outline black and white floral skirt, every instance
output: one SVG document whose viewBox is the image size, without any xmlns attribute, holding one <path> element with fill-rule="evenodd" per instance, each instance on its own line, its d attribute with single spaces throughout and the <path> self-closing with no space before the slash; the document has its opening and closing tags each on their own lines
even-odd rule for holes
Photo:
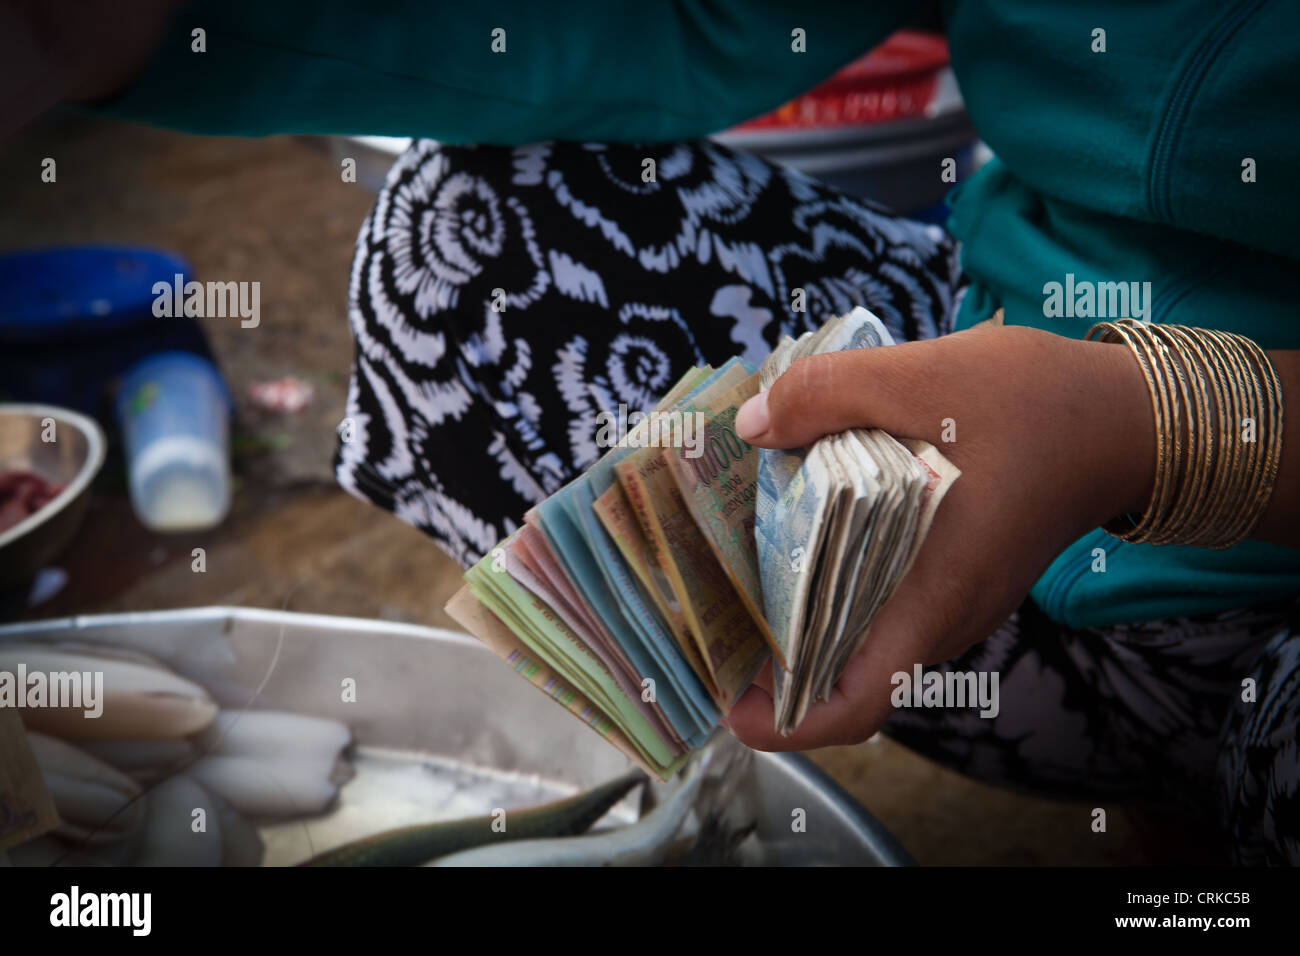
<svg viewBox="0 0 1300 956">
<path fill-rule="evenodd" d="M 473 562 L 516 527 L 524 513 L 599 458 L 593 424 L 598 412 L 649 408 L 688 367 L 741 355 L 759 362 L 782 335 L 796 335 L 860 304 L 877 314 L 899 341 L 948 333 L 964 286 L 957 244 L 938 226 L 914 222 L 753 156 L 707 142 L 652 145 L 550 143 L 516 147 L 447 147 L 419 140 L 397 161 L 357 240 L 348 312 L 358 348 L 335 470 L 343 487 L 423 530 L 463 566 Z M 1028 602 L 994 635 L 946 667 L 1000 672 L 1001 712 L 993 720 L 946 709 L 898 711 L 885 731 L 922 753 L 974 776 L 1035 792 L 1105 801 L 1176 803 L 1219 822 L 1234 858 L 1247 862 L 1300 862 L 1300 602 L 1201 618 L 1101 629 L 1067 630 Z M 1241 701 L 1242 680 L 1254 676 L 1258 699 Z"/>
</svg>

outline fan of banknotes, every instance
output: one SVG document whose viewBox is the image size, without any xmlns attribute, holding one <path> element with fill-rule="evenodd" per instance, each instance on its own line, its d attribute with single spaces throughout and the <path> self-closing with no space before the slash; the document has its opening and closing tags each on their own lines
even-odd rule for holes
<svg viewBox="0 0 1300 956">
<path fill-rule="evenodd" d="M 846 664 L 868 638 L 870 621 L 911 566 L 940 501 L 959 473 L 933 446 L 917 440 L 897 440 L 878 429 L 855 429 L 824 437 L 803 450 L 756 449 L 737 437 L 733 425 L 739 407 L 806 354 L 894 344 L 878 318 L 861 307 L 796 340 L 785 338 L 756 371 L 742 359 L 689 371 L 652 410 L 623 430 L 603 424 L 608 451 L 584 473 L 529 511 L 520 527 L 466 573 L 466 584 L 446 606 L 452 616 L 523 675 L 637 762 L 666 780 L 703 742 L 768 660 L 772 661 L 777 731 L 792 732 L 815 700 L 826 699 Z"/>
</svg>

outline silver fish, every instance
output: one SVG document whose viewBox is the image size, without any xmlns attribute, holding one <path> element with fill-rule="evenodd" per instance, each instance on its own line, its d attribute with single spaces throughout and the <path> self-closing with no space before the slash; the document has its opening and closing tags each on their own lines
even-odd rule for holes
<svg viewBox="0 0 1300 956">
<path fill-rule="evenodd" d="M 637 823 L 621 828 L 577 837 L 525 840 L 509 845 L 482 846 L 441 857 L 425 865 L 474 867 L 511 866 L 653 866 L 664 862 L 683 823 L 698 797 L 706 768 L 702 760 L 672 795 Z"/>
<path fill-rule="evenodd" d="M 495 818 L 491 815 L 467 819 L 409 826 L 378 833 L 324 852 L 300 864 L 304 866 L 417 866 L 435 858 L 465 850 L 487 842 L 524 841 L 532 838 L 584 833 L 629 791 L 646 780 L 644 772 L 635 770 L 583 793 L 539 806 L 510 812 L 508 829 L 499 833 L 493 829 Z"/>
</svg>

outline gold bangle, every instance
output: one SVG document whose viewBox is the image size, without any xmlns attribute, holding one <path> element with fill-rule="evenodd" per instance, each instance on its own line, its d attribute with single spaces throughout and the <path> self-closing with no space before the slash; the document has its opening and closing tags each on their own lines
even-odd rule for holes
<svg viewBox="0 0 1300 956">
<path fill-rule="evenodd" d="M 1166 512 L 1156 517 L 1158 528 L 1148 539 L 1153 544 L 1163 543 L 1169 528 L 1182 527 L 1194 516 L 1208 477 L 1208 455 L 1203 442 L 1204 431 L 1195 408 L 1199 391 L 1191 385 L 1192 371 L 1185 361 L 1177 342 L 1160 327 L 1150 326 L 1146 328 L 1168 368 L 1172 368 L 1178 391 L 1170 396 L 1176 409 L 1181 405 L 1183 415 L 1175 415 L 1171 425 L 1175 430 L 1175 446 L 1177 459 L 1188 463 L 1188 467 L 1183 473 Z"/>
<path fill-rule="evenodd" d="M 1195 499 L 1206 498 L 1198 519 L 1188 518 L 1185 534 L 1192 541 L 1213 524 L 1215 515 L 1229 494 L 1224 483 L 1214 483 L 1212 477 L 1216 469 L 1230 466 L 1225 458 L 1221 429 L 1215 429 L 1216 411 L 1225 407 L 1230 399 L 1225 377 L 1218 372 L 1214 355 L 1206 349 L 1201 340 L 1177 326 L 1160 327 L 1162 331 L 1176 342 L 1197 381 L 1195 420 L 1198 424 L 1196 448 L 1191 452 L 1203 462 L 1186 493 L 1188 514 L 1193 513 L 1197 507 Z M 1170 525 L 1180 526 L 1175 519 Z"/>
<path fill-rule="evenodd" d="M 1162 485 L 1169 475 L 1167 459 L 1171 451 L 1167 443 L 1169 433 L 1165 426 L 1164 393 L 1147 353 L 1139 347 L 1135 338 L 1126 327 L 1115 323 L 1099 323 L 1090 329 L 1084 340 L 1095 338 L 1102 342 L 1121 342 L 1129 348 L 1141 367 L 1151 400 L 1157 441 L 1155 477 L 1150 501 L 1142 516 L 1122 515 L 1104 524 L 1103 529 L 1114 536 L 1131 541 L 1143 541 L 1150 524 L 1151 515 L 1158 509 L 1162 494 Z"/>
<path fill-rule="evenodd" d="M 1258 382 L 1237 341 L 1216 330 L 1203 330 L 1204 335 L 1220 344 L 1235 387 L 1231 391 L 1229 404 L 1222 414 L 1222 436 L 1230 479 L 1226 484 L 1225 496 L 1232 502 L 1249 492 L 1252 474 L 1259 469 L 1258 443 L 1246 443 L 1240 440 L 1240 430 L 1247 415 L 1257 416 L 1262 397 L 1258 388 Z M 1239 535 L 1250 520 L 1250 509 L 1242 509 L 1235 514 L 1225 509 L 1216 529 L 1225 540 L 1239 540 Z"/>
<path fill-rule="evenodd" d="M 1148 510 L 1145 531 L 1139 540 L 1159 543 L 1163 528 L 1168 525 L 1170 514 L 1175 510 L 1182 491 L 1182 477 L 1178 470 L 1168 465 L 1186 460 L 1183 417 L 1174 384 L 1175 375 L 1168 350 L 1153 337 L 1129 332 L 1148 356 L 1148 364 L 1156 371 L 1164 408 L 1165 427 L 1168 431 L 1165 480 L 1159 484 L 1160 493 Z"/>
<path fill-rule="evenodd" d="M 1259 367 L 1254 379 L 1262 394 L 1262 409 L 1267 415 L 1267 421 L 1255 420 L 1256 427 L 1254 437 L 1262 473 L 1257 486 L 1251 491 L 1257 497 L 1253 504 L 1256 512 L 1255 519 L 1246 529 L 1246 534 L 1252 529 L 1260 514 L 1266 509 L 1270 500 L 1281 458 L 1283 411 L 1280 380 L 1266 354 L 1256 343 L 1243 337 L 1238 337 L 1240 346 L 1246 354 L 1246 358 Z M 1266 444 L 1260 440 L 1265 435 L 1268 440 Z"/>
<path fill-rule="evenodd" d="M 1280 382 L 1264 350 L 1248 338 L 1219 330 L 1149 324 L 1126 319 L 1093 325 L 1084 339 L 1125 343 L 1138 362 L 1148 386 L 1157 437 L 1156 468 L 1150 500 L 1142 515 L 1117 517 L 1102 527 L 1110 533 L 1127 541 L 1225 548 L 1240 542 L 1254 529 L 1271 496 L 1281 458 L 1284 405 Z"/>
</svg>

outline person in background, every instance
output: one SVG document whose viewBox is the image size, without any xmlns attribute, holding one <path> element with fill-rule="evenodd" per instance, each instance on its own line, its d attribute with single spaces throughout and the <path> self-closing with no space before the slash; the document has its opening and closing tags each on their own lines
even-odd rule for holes
<svg viewBox="0 0 1300 956">
<path fill-rule="evenodd" d="M 334 133 L 414 136 L 359 234 L 348 307 L 358 346 L 347 410 L 358 431 L 337 455 L 341 484 L 423 529 L 463 565 L 478 559 L 533 505 L 595 461 L 594 437 L 572 426 L 607 408 L 647 408 L 689 365 L 751 357 L 858 304 L 873 310 L 905 345 L 804 359 L 742 411 L 736 427 L 760 447 L 794 447 L 854 425 L 934 442 L 963 472 L 941 506 L 919 557 L 835 691 L 788 739 L 774 735 L 769 685 L 752 688 L 728 717 L 730 730 L 755 748 L 802 749 L 863 740 L 879 730 L 967 774 L 1039 793 L 1182 806 L 1218 824 L 1235 859 L 1251 864 L 1300 862 L 1300 415 L 1284 405 L 1300 393 L 1300 326 L 1295 313 L 1300 195 L 1291 177 L 1300 137 L 1294 114 L 1300 7 L 1282 2 L 993 0 L 939 5 L 966 108 L 995 158 L 954 190 L 945 232 L 703 138 L 790 100 L 915 16 L 912 3 L 682 1 L 670 4 L 497 3 L 492 5 L 199 2 L 146 4 L 115 47 L 56 4 L 0 4 L 24 84 L 9 84 L 0 117 L 9 129 L 60 99 L 90 101 L 97 112 L 207 134 Z M 892 708 L 890 676 L 918 665 L 1001 674 L 1000 713 Z M 1113 316 L 1060 301 L 1064 288 L 1149 288 L 1150 297 Z M 657 180 L 642 181 L 643 159 L 656 160 Z"/>
</svg>

